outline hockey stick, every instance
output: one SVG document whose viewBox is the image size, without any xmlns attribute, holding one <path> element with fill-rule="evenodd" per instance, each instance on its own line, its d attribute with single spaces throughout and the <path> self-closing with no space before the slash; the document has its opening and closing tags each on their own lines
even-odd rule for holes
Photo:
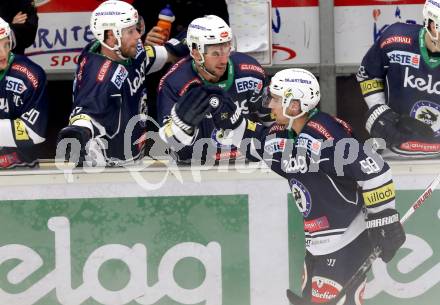
<svg viewBox="0 0 440 305">
<path fill-rule="evenodd" d="M 352 289 L 354 285 L 358 282 L 359 278 L 363 277 L 369 270 L 374 261 L 380 256 L 381 252 L 380 248 L 375 248 L 372 252 L 355 273 L 347 282 L 338 294 L 332 299 L 327 302 L 320 304 L 336 305 L 339 300 L 344 296 L 346 291 Z M 414 214 L 415 210 L 422 206 L 426 200 L 426 199 L 430 197 L 437 186 L 440 182 L 440 173 L 430 184 L 427 188 L 417 199 L 411 206 L 401 219 L 400 221 L 402 224 L 407 221 L 408 218 Z M 311 302 L 297 295 L 289 289 L 287 289 L 286 294 L 289 302 L 295 305 L 312 305 Z"/>
</svg>

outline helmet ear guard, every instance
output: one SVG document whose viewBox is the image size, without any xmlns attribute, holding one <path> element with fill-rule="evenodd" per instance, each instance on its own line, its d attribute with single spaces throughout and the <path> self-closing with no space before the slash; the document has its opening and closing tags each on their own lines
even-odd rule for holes
<svg viewBox="0 0 440 305">
<path fill-rule="evenodd" d="M 0 39 L 9 38 L 9 40 L 10 50 L 14 49 L 16 45 L 16 40 L 14 32 L 11 28 L 10 26 L 4 19 L 0 18 Z"/>
</svg>

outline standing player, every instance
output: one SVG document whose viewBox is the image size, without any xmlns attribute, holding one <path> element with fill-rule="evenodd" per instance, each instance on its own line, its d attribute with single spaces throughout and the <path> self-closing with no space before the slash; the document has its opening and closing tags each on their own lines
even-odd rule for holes
<svg viewBox="0 0 440 305">
<path fill-rule="evenodd" d="M 440 0 L 427 0 L 423 8 L 424 26 L 410 24 L 396 23 L 390 26 L 374 44 L 369 50 L 363 59 L 357 75 L 365 101 L 368 106 L 366 128 L 373 137 L 383 138 L 394 156 L 433 157 L 440 156 L 440 27 Z"/>
<path fill-rule="evenodd" d="M 304 297 L 314 303 L 323 303 L 334 297 L 357 270 L 376 246 L 382 251 L 381 258 L 386 262 L 390 261 L 405 240 L 405 235 L 399 220 L 399 215 L 395 208 L 395 191 L 390 168 L 370 146 L 362 145 L 353 137 L 350 126 L 341 120 L 319 111 L 316 107 L 320 99 L 320 87 L 314 75 L 304 69 L 286 69 L 275 74 L 271 81 L 270 88 L 271 99 L 269 105 L 277 123 L 270 127 L 265 127 L 237 114 L 237 106 L 222 91 L 212 87 L 205 87 L 204 91 L 209 96 L 196 108 L 191 108 L 195 123 L 185 110 L 190 102 L 184 101 L 176 106 L 176 117 L 189 126 L 196 126 L 199 113 L 203 113 L 212 108 L 211 114 L 216 126 L 228 131 L 228 137 L 233 144 L 242 146 L 250 159 L 264 160 L 272 170 L 287 180 L 290 186 L 297 206 L 304 218 L 304 228 L 306 244 Z M 365 278 L 359 278 L 355 288 L 347 291 L 344 305 L 361 304 Z"/>
<path fill-rule="evenodd" d="M 0 169 L 12 168 L 19 166 L 25 166 L 32 167 L 38 164 L 38 144 L 45 141 L 48 111 L 48 103 L 45 90 L 46 82 L 46 76 L 42 68 L 24 56 L 15 54 L 11 52 L 15 44 L 15 38 L 8 23 L 7 23 L 0 17 Z"/>
<path fill-rule="evenodd" d="M 254 115 L 265 121 L 271 120 L 270 116 L 261 107 L 261 102 L 264 92 L 265 74 L 263 69 L 255 59 L 243 53 L 233 52 L 232 37 L 232 31 L 223 19 L 214 15 L 210 15 L 193 20 L 188 27 L 186 40 L 189 48 L 191 57 L 184 58 L 172 67 L 160 81 L 157 105 L 159 123 L 164 125 L 159 132 L 162 138 L 168 143 L 172 137 L 179 137 L 185 145 L 174 152 L 174 157 L 180 162 L 189 162 L 193 159 L 210 160 L 232 159 L 238 157 L 236 148 L 222 141 L 222 132 L 215 128 L 211 118 L 204 118 L 193 130 L 175 120 L 175 112 L 174 108 L 179 101 L 186 99 L 203 99 L 203 94 L 200 90 L 200 86 L 207 84 L 215 85 L 223 90 L 229 96 L 245 115 Z M 193 154 L 194 145 L 201 138 L 208 146 L 205 151 L 200 151 L 198 146 Z M 180 130 L 175 133 L 165 132 L 172 127 Z M 191 138 L 195 134 L 194 141 L 186 142 L 182 138 Z"/>
<path fill-rule="evenodd" d="M 98 8 L 93 11 L 90 24 L 91 30 L 96 39 L 85 47 L 78 60 L 79 64 L 76 73 L 73 95 L 73 108 L 70 119 L 69 126 L 62 129 L 59 135 L 60 140 L 72 138 L 78 141 L 81 149 L 71 149 L 72 155 L 76 152 L 80 152 L 79 161 L 80 165 L 86 158 L 93 164 L 112 166 L 119 165 L 141 158 L 144 154 L 146 135 L 145 122 L 139 121 L 132 127 L 128 122 L 137 115 L 147 113 L 147 95 L 144 83 L 146 75 L 162 68 L 165 63 L 170 59 L 165 47 L 144 47 L 140 40 L 140 34 L 137 29 L 138 23 L 138 12 L 130 5 L 124 1 L 104 1 Z"/>
</svg>

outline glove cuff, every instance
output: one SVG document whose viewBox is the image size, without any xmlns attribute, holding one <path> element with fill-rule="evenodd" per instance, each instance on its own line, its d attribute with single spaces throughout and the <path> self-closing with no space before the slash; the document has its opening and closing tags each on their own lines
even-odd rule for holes
<svg viewBox="0 0 440 305">
<path fill-rule="evenodd" d="M 366 223 L 367 229 L 381 227 L 392 224 L 398 222 L 399 222 L 400 218 L 399 213 L 396 211 L 391 209 L 387 209 L 383 211 L 376 214 L 372 214 L 368 215 L 368 219 Z"/>
<path fill-rule="evenodd" d="M 171 110 L 171 116 L 173 123 L 186 133 L 191 136 L 194 132 L 194 128 L 181 120 L 176 113 L 175 108 L 176 106 L 174 105 Z"/>
<path fill-rule="evenodd" d="M 371 134 L 371 130 L 374 124 L 381 115 L 387 111 L 392 111 L 391 108 L 384 104 L 380 105 L 376 105 L 371 108 L 368 112 L 368 117 L 365 126 L 369 134 Z"/>
</svg>

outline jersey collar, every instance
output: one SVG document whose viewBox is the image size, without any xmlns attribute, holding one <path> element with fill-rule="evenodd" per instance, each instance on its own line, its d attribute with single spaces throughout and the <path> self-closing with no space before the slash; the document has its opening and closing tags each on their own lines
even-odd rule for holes
<svg viewBox="0 0 440 305">
<path fill-rule="evenodd" d="M 105 58 L 119 64 L 121 64 L 125 66 L 129 66 L 131 63 L 131 59 L 129 58 L 125 60 L 120 61 L 116 61 L 104 55 L 99 51 L 100 49 L 101 44 L 100 43 L 97 39 L 91 46 L 89 50 L 93 53 Z"/>
<path fill-rule="evenodd" d="M 419 33 L 419 42 L 421 54 L 424 61 L 430 68 L 437 68 L 440 64 L 440 59 L 439 57 L 429 56 L 428 49 L 427 51 L 425 40 L 426 30 L 427 32 L 426 28 L 422 28 Z"/>
<path fill-rule="evenodd" d="M 4 77 L 9 69 L 9 68 L 11 65 L 15 57 L 15 55 L 11 52 L 10 52 L 8 60 L 8 64 L 6 68 L 4 70 L 0 71 L 0 81 L 3 80 Z"/>
<path fill-rule="evenodd" d="M 214 83 L 207 81 L 203 76 L 198 73 L 195 65 L 195 61 L 193 59 L 192 62 L 192 66 L 193 70 L 197 73 L 204 83 L 206 85 L 214 85 L 219 87 L 226 91 L 228 91 L 232 84 L 234 79 L 234 67 L 232 62 L 230 58 L 229 57 L 228 62 L 227 79 L 220 82 Z"/>
</svg>

